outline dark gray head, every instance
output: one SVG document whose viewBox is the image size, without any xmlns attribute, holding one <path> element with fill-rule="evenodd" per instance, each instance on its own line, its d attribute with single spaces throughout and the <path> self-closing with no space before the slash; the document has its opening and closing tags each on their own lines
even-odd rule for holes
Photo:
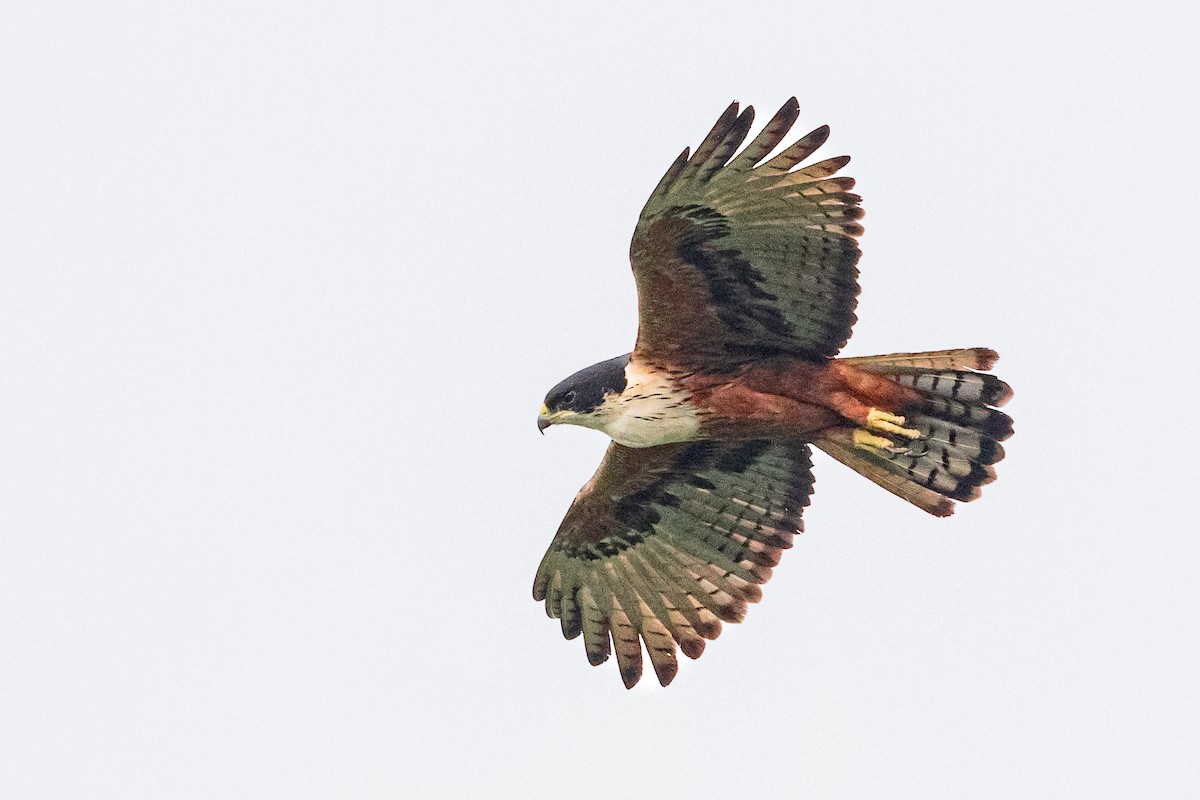
<svg viewBox="0 0 1200 800">
<path fill-rule="evenodd" d="M 591 413 L 600 406 L 606 394 L 621 394 L 626 386 L 625 369 L 629 361 L 630 353 L 592 365 L 575 373 L 552 388 L 547 395 L 539 416 L 539 429 L 543 430 L 551 424 L 574 421 L 568 418 L 574 415 Z"/>
</svg>

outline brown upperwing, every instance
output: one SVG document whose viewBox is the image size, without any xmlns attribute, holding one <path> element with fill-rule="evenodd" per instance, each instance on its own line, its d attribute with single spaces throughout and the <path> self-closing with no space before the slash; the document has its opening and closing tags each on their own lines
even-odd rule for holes
<svg viewBox="0 0 1200 800">
<path fill-rule="evenodd" d="M 732 156 L 744 140 L 754 119 L 751 106 L 738 115 L 736 102 L 728 108 L 690 159 L 686 149 L 663 177 L 642 211 L 631 246 L 631 260 L 639 294 L 639 334 L 633 357 L 686 368 L 714 370 L 776 355 L 791 355 L 820 361 L 837 353 L 848 337 L 855 318 L 858 248 L 854 238 L 861 234 L 859 196 L 849 193 L 854 179 L 831 177 L 849 158 L 830 159 L 792 170 L 826 140 L 828 128 L 818 128 L 763 164 L 758 164 L 784 139 L 799 112 L 793 97 L 739 155 Z"/>
<path fill-rule="evenodd" d="M 560 618 L 566 639 L 582 635 L 590 663 L 603 663 L 614 649 L 624 683 L 632 687 L 642 673 L 641 639 L 661 684 L 667 685 L 677 672 L 676 645 L 692 659 L 701 655 L 705 639 L 717 638 L 723 621 L 736 622 L 743 618 L 747 603 L 760 600 L 762 585 L 802 525 L 800 516 L 813 487 L 808 446 L 798 441 L 704 442 L 635 449 L 612 443 L 597 472 L 576 497 L 538 569 L 533 592 L 536 600 L 545 600 L 548 615 Z"/>
</svg>

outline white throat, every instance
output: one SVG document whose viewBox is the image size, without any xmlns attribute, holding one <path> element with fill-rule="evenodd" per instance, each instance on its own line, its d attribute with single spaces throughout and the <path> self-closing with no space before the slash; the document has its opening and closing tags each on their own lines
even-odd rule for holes
<svg viewBox="0 0 1200 800">
<path fill-rule="evenodd" d="M 601 422 L 599 428 L 620 444 L 632 447 L 646 447 L 693 440 L 698 437 L 699 423 L 697 411 L 677 389 L 666 374 L 648 370 L 631 360 L 625 369 L 626 387 L 620 395 L 607 395 L 601 407 L 594 412 Z"/>
</svg>

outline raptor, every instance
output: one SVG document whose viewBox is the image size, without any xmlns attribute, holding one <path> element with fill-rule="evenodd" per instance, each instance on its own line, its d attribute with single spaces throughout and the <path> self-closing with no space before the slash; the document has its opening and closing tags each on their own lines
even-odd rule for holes
<svg viewBox="0 0 1200 800">
<path fill-rule="evenodd" d="M 801 515 L 812 491 L 810 446 L 819 449 L 896 495 L 936 517 L 950 516 L 956 501 L 973 501 L 994 475 L 1013 421 L 997 409 L 1012 396 L 1008 385 L 988 373 L 998 356 L 986 347 L 837 359 L 855 321 L 862 209 L 851 178 L 837 175 L 850 159 L 844 156 L 804 163 L 829 137 L 823 125 L 773 155 L 798 118 L 799 104 L 792 97 L 744 148 L 755 113 L 731 103 L 692 155 L 686 148 L 655 187 L 636 224 L 630 254 L 638 292 L 639 326 L 634 351 L 579 371 L 550 390 L 538 415 L 538 428 L 569 423 L 600 430 L 613 440 L 597 471 L 575 497 L 536 573 L 533 593 L 569 640 L 582 635 L 587 658 L 595 666 L 615 653 L 622 680 L 631 688 L 642 675 L 643 647 L 662 686 L 670 683 L 678 670 L 677 651 L 696 659 L 725 622 L 740 622 L 803 526 Z"/>
</svg>

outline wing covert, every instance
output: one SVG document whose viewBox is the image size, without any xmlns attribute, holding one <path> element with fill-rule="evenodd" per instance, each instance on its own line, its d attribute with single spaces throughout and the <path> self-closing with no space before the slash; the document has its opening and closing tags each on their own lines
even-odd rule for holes
<svg viewBox="0 0 1200 800">
<path fill-rule="evenodd" d="M 706 640 L 718 637 L 722 622 L 741 622 L 748 603 L 761 599 L 761 588 L 802 525 L 801 514 L 812 490 L 810 451 L 804 442 L 702 442 L 633 449 L 612 443 L 594 477 L 581 490 L 562 523 L 536 574 L 533 598 L 545 601 L 548 615 L 560 618 L 564 636 L 569 639 L 582 635 L 588 660 L 595 666 L 615 652 L 625 686 L 632 687 L 642 675 L 642 641 L 661 684 L 667 686 L 677 671 L 676 646 L 692 659 L 700 656 Z"/>
<path fill-rule="evenodd" d="M 849 337 L 856 305 L 860 196 L 850 193 L 854 179 L 834 175 L 850 158 L 842 156 L 795 168 L 827 140 L 828 127 L 818 128 L 762 163 L 784 139 L 798 116 L 798 104 L 793 97 L 737 156 L 754 119 L 751 106 L 739 114 L 737 102 L 729 107 L 690 158 L 686 149 L 659 182 L 641 214 L 631 246 L 631 260 L 639 294 L 639 330 L 635 358 L 663 358 L 681 366 L 715 369 L 782 354 L 821 360 L 834 356 Z"/>
</svg>

